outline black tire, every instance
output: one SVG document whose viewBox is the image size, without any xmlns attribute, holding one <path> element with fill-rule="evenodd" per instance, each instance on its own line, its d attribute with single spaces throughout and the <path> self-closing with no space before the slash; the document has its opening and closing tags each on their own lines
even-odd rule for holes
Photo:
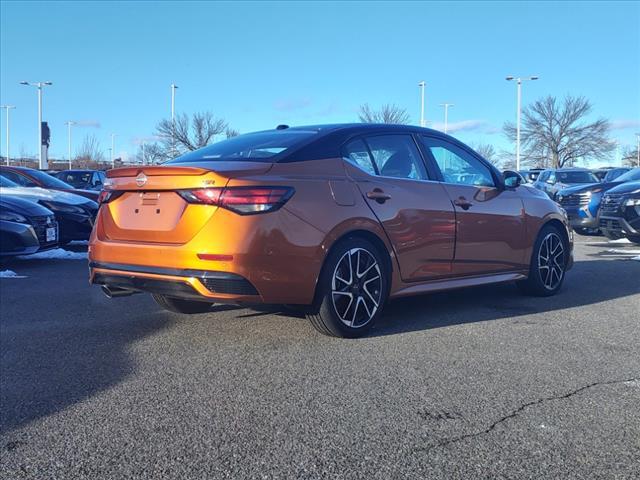
<svg viewBox="0 0 640 480">
<path fill-rule="evenodd" d="M 364 336 L 373 326 L 381 314 L 389 294 L 390 274 L 385 257 L 372 243 L 362 238 L 355 237 L 344 240 L 333 248 L 325 261 L 318 283 L 316 301 L 307 316 L 313 326 L 324 335 L 347 338 L 356 338 Z"/>
<path fill-rule="evenodd" d="M 516 283 L 522 292 L 534 296 L 551 296 L 556 294 L 562 286 L 565 277 L 569 256 L 569 246 L 562 231 L 553 225 L 546 225 L 539 233 L 533 248 L 528 278 Z"/>
<path fill-rule="evenodd" d="M 158 305 L 169 312 L 184 314 L 195 314 L 204 313 L 209 312 L 213 304 L 205 301 L 186 300 L 153 293 L 152 296 Z"/>
<path fill-rule="evenodd" d="M 640 245 L 640 236 L 629 236 L 629 234 L 626 238 L 631 242 L 635 244 Z"/>
</svg>

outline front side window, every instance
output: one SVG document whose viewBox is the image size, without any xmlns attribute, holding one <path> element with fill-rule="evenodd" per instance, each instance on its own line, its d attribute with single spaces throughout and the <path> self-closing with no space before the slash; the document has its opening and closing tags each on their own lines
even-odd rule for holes
<svg viewBox="0 0 640 480">
<path fill-rule="evenodd" d="M 483 186 L 494 187 L 495 185 L 490 169 L 482 162 L 464 150 L 448 142 L 438 139 L 430 137 L 423 137 L 425 144 L 433 156 L 443 176 L 445 182 L 449 183 L 476 186 Z"/>
<path fill-rule="evenodd" d="M 413 138 L 409 135 L 402 134 L 400 135 L 383 135 L 367 137 L 366 140 L 380 176 L 399 178 L 418 180 L 425 180 L 428 178 L 424 164 Z"/>
<path fill-rule="evenodd" d="M 368 150 L 365 144 L 362 140 L 355 140 L 348 143 L 343 150 L 343 155 L 344 159 L 371 175 L 375 175 L 376 173 Z"/>
</svg>

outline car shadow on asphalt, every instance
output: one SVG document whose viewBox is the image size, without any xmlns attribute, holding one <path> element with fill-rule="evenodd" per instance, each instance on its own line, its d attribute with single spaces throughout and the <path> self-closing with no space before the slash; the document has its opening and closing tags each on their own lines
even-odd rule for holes
<svg viewBox="0 0 640 480">
<path fill-rule="evenodd" d="M 176 320 L 172 316 L 163 314 L 150 299 L 140 299 L 136 295 L 112 303 L 96 289 L 88 287 L 86 263 L 81 261 L 39 260 L 20 261 L 16 260 L 9 265 L 26 278 L 2 279 L 0 294 L 0 436 L 30 423 L 77 405 L 124 381 L 135 374 L 136 363 L 130 352 L 131 345 L 167 328 Z M 5 447 L 0 444 L 0 456 Z"/>
<path fill-rule="evenodd" d="M 518 317 L 591 305 L 640 293 L 640 262 L 627 260 L 623 261 L 594 259 L 587 261 L 577 261 L 572 269 L 568 273 L 561 291 L 553 297 L 534 297 L 523 295 L 513 283 L 502 284 L 455 290 L 399 299 L 390 302 L 386 307 L 382 317 L 368 336 L 382 336 L 456 325 L 502 319 L 512 319 L 514 323 L 538 323 L 548 321 L 541 317 L 525 321 Z"/>
</svg>

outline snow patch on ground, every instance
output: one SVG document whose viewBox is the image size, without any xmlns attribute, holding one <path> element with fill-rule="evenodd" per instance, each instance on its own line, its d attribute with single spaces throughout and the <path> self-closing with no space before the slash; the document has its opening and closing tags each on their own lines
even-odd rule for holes
<svg viewBox="0 0 640 480">
<path fill-rule="evenodd" d="M 16 274 L 17 273 L 11 270 L 2 270 L 4 271 L 0 271 L 0 278 L 26 278 L 25 276 L 21 276 Z"/>
<path fill-rule="evenodd" d="M 620 238 L 622 239 L 613 240 L 609 240 L 609 243 L 632 243 L 626 238 Z"/>
<path fill-rule="evenodd" d="M 607 253 L 611 253 L 625 255 L 638 255 L 640 254 L 640 250 L 627 250 L 615 249 L 614 249 L 607 250 Z"/>
<path fill-rule="evenodd" d="M 23 260 L 48 260 L 52 259 L 57 260 L 87 260 L 87 252 L 74 252 L 65 250 L 60 248 L 50 250 L 36 253 L 31 255 L 28 255 L 17 257 Z"/>
</svg>

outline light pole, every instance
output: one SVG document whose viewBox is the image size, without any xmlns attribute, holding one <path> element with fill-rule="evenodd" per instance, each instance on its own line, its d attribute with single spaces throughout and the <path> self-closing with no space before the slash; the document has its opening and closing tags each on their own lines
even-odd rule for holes
<svg viewBox="0 0 640 480">
<path fill-rule="evenodd" d="M 171 114 L 172 136 L 172 152 L 175 156 L 175 92 L 178 86 L 173 83 L 171 85 Z"/>
<path fill-rule="evenodd" d="M 64 124 L 68 126 L 68 158 L 69 170 L 73 169 L 72 168 L 72 152 L 71 127 L 77 123 L 73 121 L 69 121 Z"/>
<path fill-rule="evenodd" d="M 23 85 L 33 86 L 37 88 L 38 96 L 38 147 L 39 169 L 46 168 L 43 161 L 42 148 L 42 94 L 44 86 L 51 86 L 53 82 L 33 82 L 21 81 L 20 84 Z"/>
<path fill-rule="evenodd" d="M 517 116 L 516 149 L 516 170 L 519 171 L 520 169 L 520 134 L 521 112 L 521 89 L 522 81 L 527 80 L 538 80 L 539 76 L 519 77 L 507 76 L 506 79 L 508 81 L 516 80 L 517 84 Z"/>
<path fill-rule="evenodd" d="M 111 156 L 110 154 L 111 158 L 112 168 L 115 168 L 115 139 L 116 135 L 115 133 L 111 133 L 111 150 L 110 148 Z"/>
<path fill-rule="evenodd" d="M 425 88 L 426 84 L 425 81 L 421 81 L 418 85 L 420 87 L 421 91 L 421 107 L 420 124 L 421 128 L 426 126 L 425 115 Z"/>
<path fill-rule="evenodd" d="M 12 105 L 2 105 L 0 108 L 6 109 L 6 164 L 8 167 L 10 160 L 10 116 L 9 114 L 11 109 L 17 108 Z"/>
<path fill-rule="evenodd" d="M 439 105 L 443 107 L 444 107 L 444 133 L 446 134 L 448 131 L 448 108 L 454 106 L 454 104 L 450 103 L 443 103 Z"/>
</svg>

